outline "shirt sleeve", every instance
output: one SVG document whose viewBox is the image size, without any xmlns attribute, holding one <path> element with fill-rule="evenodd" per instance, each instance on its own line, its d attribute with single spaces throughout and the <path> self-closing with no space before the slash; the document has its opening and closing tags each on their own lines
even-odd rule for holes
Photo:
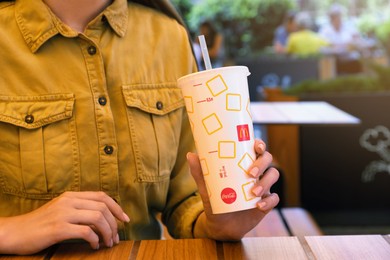
<svg viewBox="0 0 390 260">
<path fill-rule="evenodd" d="M 171 178 L 168 196 L 168 203 L 165 213 L 164 211 L 162 220 L 167 227 L 172 237 L 179 238 L 193 238 L 193 226 L 198 217 L 204 210 L 201 198 L 197 191 L 197 187 L 195 182 L 189 171 L 189 167 L 187 163 L 186 154 L 191 151 L 195 151 L 194 143 L 186 111 L 183 108 L 183 118 L 181 136 L 181 142 L 179 146 L 177 161 Z"/>
</svg>

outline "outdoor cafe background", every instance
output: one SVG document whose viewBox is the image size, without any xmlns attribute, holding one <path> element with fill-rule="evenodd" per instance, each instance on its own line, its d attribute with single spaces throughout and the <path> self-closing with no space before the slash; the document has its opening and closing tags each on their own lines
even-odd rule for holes
<svg viewBox="0 0 390 260">
<path fill-rule="evenodd" d="M 280 89 L 282 94 L 281 99 L 325 101 L 361 119 L 361 124 L 353 126 L 334 126 L 312 125 L 288 126 L 261 126 L 262 137 L 266 139 L 272 135 L 269 128 L 281 127 L 273 138 L 286 138 L 279 134 L 297 131 L 296 142 L 298 151 L 299 189 L 294 201 L 289 200 L 290 194 L 283 194 L 282 202 L 286 206 L 301 206 L 311 211 L 316 219 L 325 231 L 336 232 L 336 228 L 344 228 L 341 232 L 389 232 L 390 228 L 390 166 L 390 119 L 385 111 L 390 111 L 390 72 L 388 56 L 390 52 L 390 2 L 382 0 L 355 1 L 273 0 L 171 0 L 183 15 L 195 40 L 199 25 L 206 20 L 213 24 L 223 38 L 224 65 L 247 65 L 252 73 L 249 79 L 251 101 L 265 101 L 268 97 L 264 94 L 266 89 Z M 328 10 L 335 2 L 345 7 L 343 19 L 356 28 L 359 34 L 361 45 L 348 49 L 348 57 L 353 57 L 354 67 L 349 71 L 339 66 L 340 58 L 339 53 L 326 52 L 311 56 L 301 57 L 284 53 L 276 53 L 273 44 L 274 33 L 277 27 L 281 25 L 286 14 L 292 11 L 309 13 L 313 19 L 313 31 L 318 32 L 321 26 L 329 23 Z M 289 167 L 280 166 L 285 175 L 289 174 Z M 283 185 L 288 185 L 284 179 Z"/>
</svg>

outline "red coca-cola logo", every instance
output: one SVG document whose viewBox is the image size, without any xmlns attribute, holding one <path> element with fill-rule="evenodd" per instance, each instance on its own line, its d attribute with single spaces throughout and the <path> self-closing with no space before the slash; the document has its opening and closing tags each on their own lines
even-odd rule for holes
<svg viewBox="0 0 390 260">
<path fill-rule="evenodd" d="M 231 188 L 226 188 L 222 190 L 221 195 L 221 199 L 227 204 L 232 204 L 237 199 L 237 195 L 235 191 Z"/>
</svg>

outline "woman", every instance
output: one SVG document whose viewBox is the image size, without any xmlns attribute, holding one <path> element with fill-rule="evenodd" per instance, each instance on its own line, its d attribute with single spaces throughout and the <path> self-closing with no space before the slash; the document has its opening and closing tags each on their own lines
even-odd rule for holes
<svg viewBox="0 0 390 260">
<path fill-rule="evenodd" d="M 257 177 L 266 172 L 254 189 L 257 196 L 263 197 L 257 209 L 229 214 L 212 215 L 208 201 L 198 157 L 193 153 L 194 145 L 180 90 L 176 85 L 177 78 L 197 70 L 186 31 L 166 1 L 150 1 L 140 4 L 123 0 L 66 0 L 17 0 L 0 2 L 0 50 L 2 75 L 0 79 L 0 154 L 0 254 L 31 254 L 67 239 L 83 239 L 96 249 L 102 246 L 111 247 L 122 239 L 158 239 L 162 233 L 155 213 L 162 212 L 163 220 L 173 237 L 207 237 L 223 240 L 239 239 L 259 222 L 278 202 L 278 196 L 269 192 L 271 185 L 278 179 L 278 172 L 269 166 L 273 157 L 265 150 L 265 143 L 257 139 L 255 149 L 259 157 L 251 167 L 251 173 Z M 188 164 L 193 177 L 189 173 Z"/>
</svg>

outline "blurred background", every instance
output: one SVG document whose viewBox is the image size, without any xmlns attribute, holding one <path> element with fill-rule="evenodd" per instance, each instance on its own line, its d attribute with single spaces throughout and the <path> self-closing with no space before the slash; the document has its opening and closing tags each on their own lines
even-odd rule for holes
<svg viewBox="0 0 390 260">
<path fill-rule="evenodd" d="M 204 69 L 197 40 L 198 35 L 205 34 L 213 66 L 246 65 L 252 72 L 248 79 L 251 101 L 325 101 L 359 118 L 362 124 L 341 126 L 327 125 L 256 125 L 256 135 L 266 140 L 275 158 L 275 163 L 282 173 L 281 181 L 275 188 L 281 197 L 280 207 L 302 207 L 311 212 L 325 234 L 390 234 L 390 69 L 389 65 L 390 43 L 390 2 L 386 0 L 322 0 L 171 0 L 183 17 L 190 31 L 200 70 Z"/>
</svg>

